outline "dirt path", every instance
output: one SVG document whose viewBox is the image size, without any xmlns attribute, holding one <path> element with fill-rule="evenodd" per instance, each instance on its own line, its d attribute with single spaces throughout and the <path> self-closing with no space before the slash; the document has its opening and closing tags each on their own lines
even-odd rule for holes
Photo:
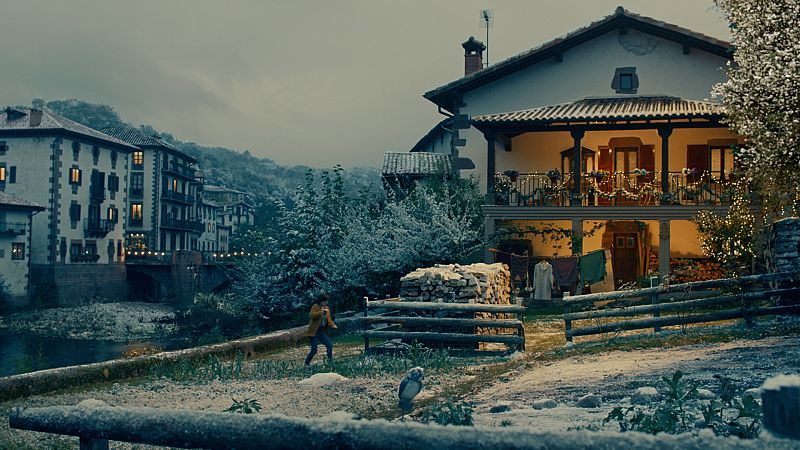
<svg viewBox="0 0 800 450">
<path fill-rule="evenodd" d="M 523 370 L 506 374 L 497 382 L 480 391 L 476 397 L 476 423 L 491 425 L 529 425 L 548 430 L 565 430 L 571 428 L 591 426 L 601 428 L 600 423 L 614 406 L 627 403 L 630 395 L 640 386 L 662 387 L 661 378 L 681 369 L 686 378 L 699 381 L 702 387 L 713 389 L 716 385 L 715 374 L 731 378 L 743 389 L 760 386 L 767 377 L 784 373 L 798 373 L 800 369 L 800 337 L 771 337 L 757 340 L 738 340 L 726 343 L 697 345 L 677 348 L 624 351 L 616 351 L 593 355 L 581 355 L 554 362 L 532 361 Z M 587 394 L 596 394 L 602 398 L 603 407 L 589 409 L 575 407 L 576 400 Z M 532 409 L 533 401 L 550 398 L 560 405 L 554 409 Z M 509 404 L 511 411 L 492 415 L 488 409 L 499 404 Z"/>
</svg>

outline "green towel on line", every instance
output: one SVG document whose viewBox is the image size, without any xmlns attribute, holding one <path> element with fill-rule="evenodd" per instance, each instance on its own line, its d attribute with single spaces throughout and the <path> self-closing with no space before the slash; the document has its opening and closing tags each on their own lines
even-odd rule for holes
<svg viewBox="0 0 800 450">
<path fill-rule="evenodd" d="M 581 278 L 585 283 L 592 284 L 602 281 L 606 275 L 606 267 L 605 250 L 597 250 L 581 256 L 579 262 L 581 274 Z"/>
</svg>

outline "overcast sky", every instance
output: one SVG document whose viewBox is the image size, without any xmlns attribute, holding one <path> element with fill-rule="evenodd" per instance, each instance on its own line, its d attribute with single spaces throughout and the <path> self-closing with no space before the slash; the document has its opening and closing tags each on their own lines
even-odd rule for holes
<svg viewBox="0 0 800 450">
<path fill-rule="evenodd" d="M 112 105 L 128 122 L 150 124 L 183 140 L 240 149 L 271 158 L 280 163 L 328 167 L 338 163 L 347 166 L 379 166 L 385 151 L 406 151 L 441 118 L 434 105 L 421 97 L 424 92 L 463 76 L 463 50 L 459 44 L 472 34 L 485 41 L 485 30 L 479 27 L 479 9 L 492 8 L 496 20 L 490 32 L 489 61 L 497 62 L 611 13 L 621 0 L 287 0 L 283 1 L 139 0 L 74 0 L 66 1 L 0 0 L 0 105 L 29 104 L 32 98 L 58 99 L 75 98 Z M 728 39 L 727 25 L 711 0 L 629 0 L 622 5 L 633 12 L 667 21 L 719 38 Z"/>
</svg>

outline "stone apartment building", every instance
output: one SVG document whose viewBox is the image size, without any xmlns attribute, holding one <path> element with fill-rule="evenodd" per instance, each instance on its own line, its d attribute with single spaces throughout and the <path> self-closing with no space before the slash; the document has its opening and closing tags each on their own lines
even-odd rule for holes
<svg viewBox="0 0 800 450">
<path fill-rule="evenodd" d="M 252 203 L 252 201 L 246 193 L 236 190 L 223 187 L 207 185 L 203 190 L 203 198 L 212 202 L 218 206 L 217 213 L 222 218 L 221 223 L 224 226 L 229 226 L 231 234 L 243 226 L 251 226 L 255 224 L 255 208 Z"/>
<path fill-rule="evenodd" d="M 199 216 L 203 225 L 203 231 L 200 237 L 199 250 L 206 252 L 228 252 L 229 248 L 229 241 L 232 226 L 223 224 L 224 216 L 224 206 L 206 198 L 203 191 L 198 206 Z"/>
<path fill-rule="evenodd" d="M 157 137 L 148 135 L 141 130 L 125 124 L 120 124 L 101 130 L 107 134 L 137 147 L 132 153 L 130 169 L 127 241 L 130 250 L 147 251 L 201 250 L 199 242 L 204 229 L 199 213 L 198 193 L 202 183 L 202 178 L 196 166 L 197 160 Z"/>
<path fill-rule="evenodd" d="M 31 251 L 31 237 L 32 219 L 35 214 L 45 210 L 45 207 L 3 192 L 4 185 L 17 183 L 15 177 L 11 178 L 7 167 L 0 164 L 0 274 L 2 278 L 3 287 L 13 300 L 18 297 L 24 297 L 30 292 Z"/>
<path fill-rule="evenodd" d="M 129 154 L 139 149 L 125 142 L 46 111 L 26 108 L 7 108 L 0 113 L 0 163 L 5 169 L 7 181 L 1 185 L 6 193 L 45 207 L 45 212 L 32 216 L 28 249 L 31 286 L 57 287 L 60 299 L 84 298 L 87 292 L 106 298 L 124 298 L 126 291 L 124 248 L 126 221 L 127 198 Z"/>
</svg>

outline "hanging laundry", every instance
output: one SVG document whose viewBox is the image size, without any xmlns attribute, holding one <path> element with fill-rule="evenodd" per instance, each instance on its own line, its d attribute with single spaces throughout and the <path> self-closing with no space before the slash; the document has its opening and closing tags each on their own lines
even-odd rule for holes
<svg viewBox="0 0 800 450">
<path fill-rule="evenodd" d="M 529 261 L 529 257 L 526 255 L 521 255 L 511 254 L 510 257 L 509 269 L 511 274 L 511 279 L 516 282 L 526 282 L 528 278 Z"/>
<path fill-rule="evenodd" d="M 551 264 L 544 260 L 543 260 L 534 267 L 534 298 L 538 300 L 551 300 L 552 296 L 553 282 L 554 282 L 553 271 Z"/>
<path fill-rule="evenodd" d="M 603 280 L 606 275 L 606 269 L 605 250 L 598 250 L 586 254 L 580 257 L 580 269 L 582 282 L 590 284 L 596 283 Z"/>
<path fill-rule="evenodd" d="M 575 256 L 570 257 L 556 258 L 550 261 L 553 268 L 554 278 L 563 293 L 569 291 L 572 295 L 576 292 L 579 276 L 578 267 L 579 269 L 579 259 Z"/>
</svg>

